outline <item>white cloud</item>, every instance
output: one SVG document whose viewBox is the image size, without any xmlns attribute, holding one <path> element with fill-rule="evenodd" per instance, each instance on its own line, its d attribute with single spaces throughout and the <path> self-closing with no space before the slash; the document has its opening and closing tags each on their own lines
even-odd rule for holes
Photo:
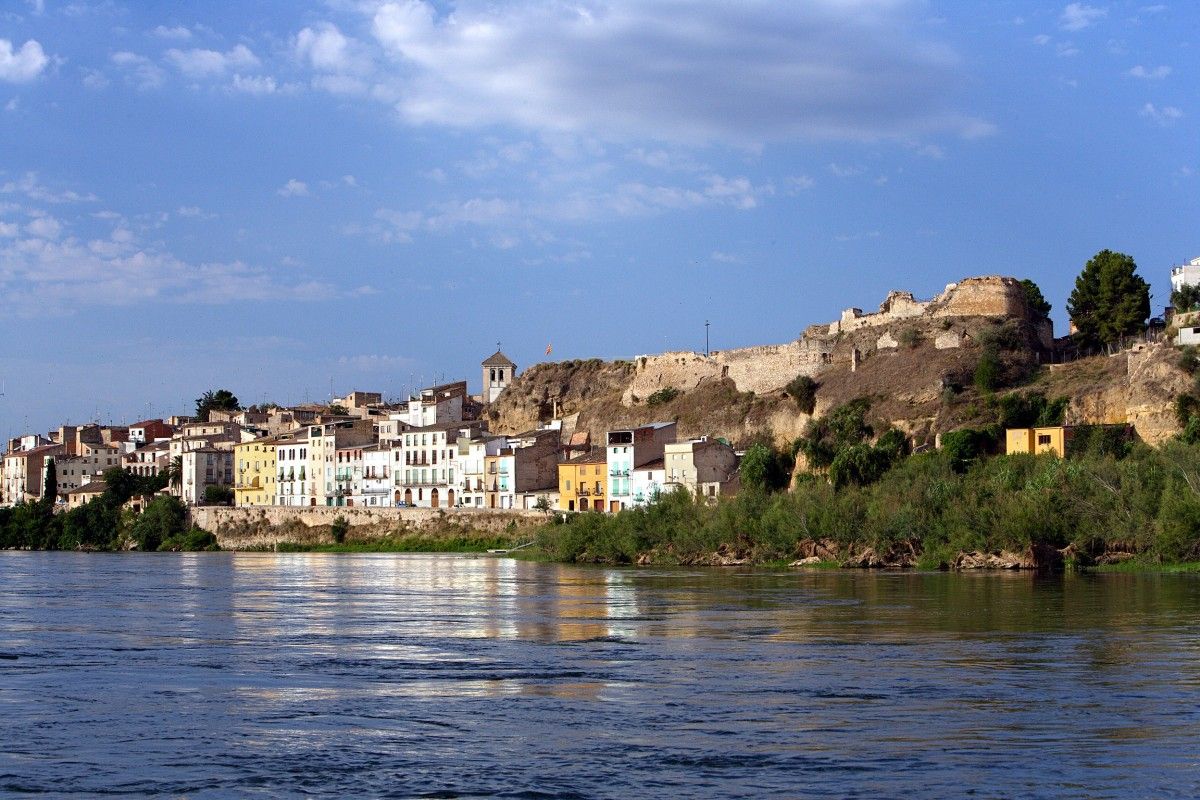
<svg viewBox="0 0 1200 800">
<path fill-rule="evenodd" d="M 740 256 L 720 251 L 713 251 L 710 257 L 712 261 L 729 264 L 740 264 L 744 263 L 744 259 Z"/>
<path fill-rule="evenodd" d="M 332 23 L 322 23 L 315 26 L 302 29 L 295 37 L 293 47 L 296 57 L 318 71 L 327 73 L 363 75 L 371 71 L 372 63 L 365 47 L 358 41 L 346 36 Z"/>
<path fill-rule="evenodd" d="M 128 80 L 140 90 L 154 89 L 162 86 L 166 78 L 165 72 L 148 58 L 128 51 L 121 51 L 113 54 L 110 58 L 113 64 L 125 71 Z"/>
<path fill-rule="evenodd" d="M 151 32 L 156 37 L 169 40 L 184 41 L 191 39 L 193 34 L 187 27 L 179 26 L 167 27 L 163 25 L 159 25 Z"/>
<path fill-rule="evenodd" d="M 855 177 L 863 175 L 867 170 L 865 166 L 861 165 L 843 165 L 836 163 L 830 163 L 827 167 L 829 172 L 838 177 Z"/>
<path fill-rule="evenodd" d="M 61 234 L 63 226 L 60 221 L 53 217 L 49 216 L 41 216 L 35 218 L 30 222 L 26 224 L 25 229 L 29 235 L 42 239 L 53 240 L 58 238 Z"/>
<path fill-rule="evenodd" d="M 18 110 L 19 106 L 19 98 L 14 97 L 7 101 L 4 107 L 6 111 L 10 112 L 14 112 Z"/>
<path fill-rule="evenodd" d="M 1071 42 L 1062 42 L 1057 44 L 1055 50 L 1058 57 L 1071 57 L 1079 54 L 1080 50 Z"/>
<path fill-rule="evenodd" d="M 31 81 L 38 77 L 49 63 L 49 59 L 38 41 L 30 39 L 18 49 L 14 49 L 13 43 L 6 39 L 0 39 L 0 80 L 12 83 L 23 83 Z"/>
<path fill-rule="evenodd" d="M 1139 115 L 1165 127 L 1172 125 L 1184 116 L 1183 112 L 1177 107 L 1169 106 L 1157 107 L 1153 104 L 1148 102 L 1139 110 Z"/>
<path fill-rule="evenodd" d="M 270 76 L 244 76 L 240 74 L 235 74 L 230 87 L 236 91 L 249 94 L 260 95 L 274 94 L 279 88 L 274 78 Z"/>
<path fill-rule="evenodd" d="M 890 0 L 796 3 L 749 0 L 736 6 L 693 0 L 661 4 L 619 0 L 572 5 L 543 0 L 521 5 L 463 2 L 443 16 L 428 2 L 409 0 L 373 6 L 372 33 L 394 63 L 389 82 L 399 97 L 395 107 L 407 122 L 464 127 L 508 125 L 545 132 L 590 132 L 599 137 L 749 144 L 800 137 L 865 140 L 942 131 L 969 137 L 990 134 L 991 125 L 953 109 L 961 85 L 959 58 L 944 45 L 911 34 L 920 21 L 909 4 Z M 338 62 L 336 36 L 322 64 Z"/>
<path fill-rule="evenodd" d="M 1157 80 L 1166 78 L 1173 71 L 1170 67 L 1165 65 L 1150 69 L 1147 68 L 1142 65 L 1137 65 L 1126 72 L 1127 76 L 1143 79 Z"/>
<path fill-rule="evenodd" d="M 109 79 L 100 71 L 93 69 L 84 69 L 82 82 L 85 87 L 89 89 L 97 90 L 106 88 L 110 83 Z"/>
<path fill-rule="evenodd" d="M 276 192 L 283 197 L 302 197 L 309 196 L 310 192 L 308 186 L 305 182 L 294 179 L 289 179 L 286 184 Z"/>
<path fill-rule="evenodd" d="M 82 194 L 72 190 L 55 191 L 43 184 L 35 172 L 27 172 L 20 178 L 16 180 L 10 180 L 0 185 L 0 194 L 21 194 L 34 201 L 46 203 L 68 203 L 93 202 L 98 198 L 92 193 Z"/>
<path fill-rule="evenodd" d="M 1040 46 L 1044 46 L 1048 44 L 1052 41 L 1052 37 L 1048 35 L 1044 34 L 1040 34 L 1033 37 L 1032 41 L 1036 44 Z"/>
<path fill-rule="evenodd" d="M 338 364 L 366 372 L 384 372 L 407 367 L 415 363 L 412 358 L 400 356 L 371 354 L 338 357 Z"/>
<path fill-rule="evenodd" d="M 139 246 L 131 232 L 119 225 L 108 238 L 84 243 L 70 236 L 59 242 L 50 217 L 40 217 L 25 227 L 41 226 L 24 238 L 9 238 L 0 243 L 0 290 L 8 300 L 29 306 L 40 314 L 45 308 L 79 306 L 126 306 L 148 301 L 208 304 L 273 299 L 311 300 L 338 296 L 338 290 L 332 285 L 290 278 L 288 283 L 277 282 L 269 272 L 238 261 L 223 263 L 189 263 L 153 248 Z"/>
<path fill-rule="evenodd" d="M 799 175 L 793 176 L 787 178 L 786 183 L 790 194 L 795 194 L 810 189 L 817 183 L 813 178 L 807 175 Z"/>
<path fill-rule="evenodd" d="M 239 44 L 224 53 L 207 49 L 196 48 L 187 50 L 171 49 L 166 52 L 165 58 L 184 75 L 194 79 L 224 75 L 227 71 L 255 67 L 261 62 L 245 45 Z"/>
<path fill-rule="evenodd" d="M 1073 2 L 1066 5 L 1059 18 L 1060 27 L 1068 31 L 1077 31 L 1091 26 L 1107 16 L 1108 10 L 1078 2 Z"/>
<path fill-rule="evenodd" d="M 10 223 L 0 222 L 0 238 L 15 238 L 19 233 L 19 226 L 15 223 Z"/>
</svg>

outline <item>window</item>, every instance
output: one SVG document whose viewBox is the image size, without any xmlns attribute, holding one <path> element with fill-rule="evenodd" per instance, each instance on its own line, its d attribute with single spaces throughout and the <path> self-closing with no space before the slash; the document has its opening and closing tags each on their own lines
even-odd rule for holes
<svg viewBox="0 0 1200 800">
<path fill-rule="evenodd" d="M 565 489 L 566 491 L 570 491 L 572 487 L 572 483 L 570 480 L 566 480 L 565 483 Z"/>
<path fill-rule="evenodd" d="M 1050 445 L 1052 440 L 1051 435 L 1047 434 L 1039 434 L 1037 438 L 1037 445 Z"/>
</svg>

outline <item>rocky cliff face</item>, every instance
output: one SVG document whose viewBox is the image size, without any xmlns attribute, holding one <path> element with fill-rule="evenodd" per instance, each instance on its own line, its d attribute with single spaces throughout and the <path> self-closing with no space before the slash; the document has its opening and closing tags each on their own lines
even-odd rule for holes
<svg viewBox="0 0 1200 800">
<path fill-rule="evenodd" d="M 520 376 L 488 410 L 493 429 L 501 433 L 528 430 L 541 421 L 578 414 L 577 429 L 591 431 L 593 443 L 600 443 L 606 430 L 662 420 L 677 420 L 681 437 L 722 436 L 739 445 L 766 434 L 782 445 L 801 435 L 809 419 L 784 392 L 787 384 L 799 375 L 810 375 L 820 384 L 815 415 L 862 396 L 872 399 L 871 417 L 907 432 L 917 443 L 932 442 L 936 434 L 973 421 L 961 412 L 973 398 L 971 379 L 985 340 L 1002 333 L 1031 366 L 1050 341 L 1049 324 L 1029 311 L 1021 284 L 1008 277 L 966 278 L 928 302 L 904 292 L 892 292 L 875 314 L 848 309 L 837 322 L 811 326 L 794 342 L 703 354 L 686 352 L 639 356 L 628 362 L 579 361 L 537 364 Z M 1170 406 L 1173 395 L 1188 388 L 1190 379 L 1174 365 L 1171 348 L 1163 346 L 1109 358 L 1092 359 L 1048 368 L 1033 388 L 1070 399 L 1067 422 L 1131 422 L 1146 441 L 1157 443 L 1177 432 Z M 960 392 L 952 408 L 948 402 L 947 389 Z"/>
</svg>

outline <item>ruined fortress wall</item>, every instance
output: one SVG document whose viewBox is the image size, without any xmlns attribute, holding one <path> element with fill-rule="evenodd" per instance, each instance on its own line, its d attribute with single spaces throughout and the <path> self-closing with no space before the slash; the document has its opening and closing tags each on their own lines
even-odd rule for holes
<svg viewBox="0 0 1200 800">
<path fill-rule="evenodd" d="M 964 279 L 938 297 L 933 304 L 933 318 L 978 316 L 1029 319 L 1029 311 L 1022 285 L 1013 278 L 990 276 Z"/>
<path fill-rule="evenodd" d="M 909 292 L 891 291 L 877 312 L 865 314 L 855 308 L 844 311 L 840 320 L 824 325 L 810 326 L 801 339 L 787 344 L 759 346 L 715 352 L 708 356 L 692 352 L 673 352 L 638 357 L 634 362 L 634 375 L 621 398 L 628 407 L 636 398 L 642 402 L 659 389 L 672 388 L 687 392 L 705 382 L 731 378 L 739 391 L 763 394 L 780 390 L 798 374 L 817 375 L 823 367 L 847 356 L 847 351 L 856 347 L 865 349 L 894 348 L 898 345 L 893 328 L 952 318 L 1031 319 L 1022 285 L 1014 278 L 989 276 L 964 279 L 950 286 L 932 300 L 920 301 Z M 936 333 L 938 349 L 957 347 L 965 341 L 961 331 L 953 335 Z"/>
<path fill-rule="evenodd" d="M 727 377 L 732 380 L 739 391 L 761 394 L 780 390 L 799 374 L 815 374 L 822 365 L 822 345 L 798 339 L 788 344 L 758 346 L 714 352 L 709 356 L 692 352 L 671 352 L 658 355 L 640 356 L 634 360 L 634 375 L 623 396 L 625 405 L 633 404 L 635 397 L 644 402 L 655 391 L 668 387 L 688 391 L 707 381 L 717 381 Z"/>
</svg>

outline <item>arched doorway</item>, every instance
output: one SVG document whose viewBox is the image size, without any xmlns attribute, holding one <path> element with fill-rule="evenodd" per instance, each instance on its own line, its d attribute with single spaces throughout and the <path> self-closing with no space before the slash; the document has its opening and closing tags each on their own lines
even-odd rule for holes
<svg viewBox="0 0 1200 800">
<path fill-rule="evenodd" d="M 579 503 L 579 510 L 584 511 L 588 510 L 588 503 L 589 501 L 585 498 L 580 498 Z"/>
<path fill-rule="evenodd" d="M 439 508 L 439 494 L 437 488 L 432 488 L 430 496 L 430 508 Z"/>
<path fill-rule="evenodd" d="M 394 502 L 398 505 L 403 499 L 401 492 L 397 489 L 394 494 Z"/>
<path fill-rule="evenodd" d="M 406 506 L 412 506 L 413 499 L 412 498 L 412 493 L 411 489 L 406 489 L 404 493 L 404 501 Z"/>
<path fill-rule="evenodd" d="M 447 507 L 454 507 L 455 503 L 455 493 L 453 489 L 449 489 L 447 495 Z"/>
</svg>

